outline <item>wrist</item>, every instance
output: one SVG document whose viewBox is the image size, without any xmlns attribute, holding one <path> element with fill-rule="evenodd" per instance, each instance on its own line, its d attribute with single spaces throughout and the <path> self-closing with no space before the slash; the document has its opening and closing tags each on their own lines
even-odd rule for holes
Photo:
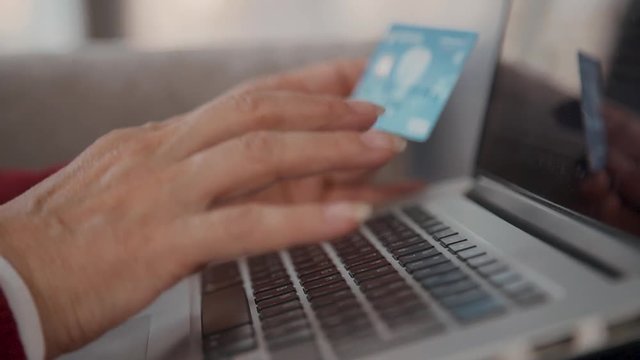
<svg viewBox="0 0 640 360">
<path fill-rule="evenodd" d="M 32 276 L 32 267 L 31 263 L 33 252 L 29 250 L 35 235 L 35 224 L 29 224 L 18 215 L 8 213 L 6 206 L 0 206 L 0 285 L 3 289 L 14 314 L 28 359 L 41 359 L 52 356 L 51 352 L 45 355 L 45 350 L 49 351 L 54 348 L 48 342 L 51 338 L 44 335 L 47 333 L 43 316 L 41 296 L 37 296 L 39 293 L 36 279 Z"/>
</svg>

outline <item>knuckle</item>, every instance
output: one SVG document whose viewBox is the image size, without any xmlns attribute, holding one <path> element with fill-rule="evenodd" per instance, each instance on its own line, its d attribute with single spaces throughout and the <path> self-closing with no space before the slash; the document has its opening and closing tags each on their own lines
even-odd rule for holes
<svg viewBox="0 0 640 360">
<path fill-rule="evenodd" d="M 234 110 L 246 114 L 250 114 L 252 115 L 258 113 L 262 110 L 264 103 L 264 98 L 258 94 L 253 92 L 248 92 L 239 92 L 229 95 L 229 100 Z"/>
<path fill-rule="evenodd" d="M 250 128 L 257 129 L 267 129 L 277 127 L 282 119 L 274 111 L 275 107 L 273 105 L 274 97 L 267 93 L 257 92 L 239 92 L 231 95 L 232 108 L 239 114 L 244 115 L 245 121 L 248 121 Z"/>
<path fill-rule="evenodd" d="M 163 128 L 165 124 L 161 122 L 154 121 L 150 121 L 140 126 L 141 129 L 151 132 L 154 132 L 159 130 Z"/>
<path fill-rule="evenodd" d="M 119 128 L 111 130 L 104 135 L 97 139 L 94 146 L 98 148 L 111 148 L 118 147 L 127 142 L 128 142 L 131 137 L 132 133 L 132 128 Z"/>
</svg>

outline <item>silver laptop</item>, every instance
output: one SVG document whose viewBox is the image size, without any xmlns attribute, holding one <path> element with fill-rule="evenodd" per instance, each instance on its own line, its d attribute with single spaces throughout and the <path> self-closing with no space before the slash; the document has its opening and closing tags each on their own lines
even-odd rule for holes
<svg viewBox="0 0 640 360">
<path fill-rule="evenodd" d="M 489 103 L 474 177 L 438 184 L 423 194 L 377 214 L 353 234 L 319 245 L 306 246 L 221 264 L 211 264 L 200 275 L 181 282 L 135 319 L 146 324 L 152 315 L 146 358 L 265 359 L 545 359 L 571 358 L 625 344 L 640 337 L 640 177 L 635 183 L 632 176 L 640 171 L 640 74 L 640 1 L 613 0 L 593 2 L 560 0 L 540 2 L 518 0 L 513 3 Z M 600 133 L 592 133 L 581 110 L 581 87 L 577 56 L 580 50 L 603 63 L 605 95 L 613 101 L 614 111 L 605 115 Z M 606 141 L 609 163 L 596 177 L 591 159 L 594 138 Z M 616 162 L 626 160 L 627 172 L 622 174 Z"/>
</svg>

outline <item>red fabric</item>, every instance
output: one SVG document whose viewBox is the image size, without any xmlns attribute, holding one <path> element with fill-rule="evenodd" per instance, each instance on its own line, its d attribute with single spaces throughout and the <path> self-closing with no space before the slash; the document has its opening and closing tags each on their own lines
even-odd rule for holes
<svg viewBox="0 0 640 360">
<path fill-rule="evenodd" d="M 27 359 L 19 336 L 17 325 L 10 309 L 7 301 L 1 289 L 0 290 L 0 359 L 7 360 L 18 360 Z"/>
<path fill-rule="evenodd" d="M 59 170 L 63 166 L 55 166 L 44 170 L 34 171 L 17 170 L 5 171 L 0 171 L 0 204 L 3 204 L 18 196 L 49 176 Z M 17 360 L 27 359 L 18 332 L 17 325 L 1 288 L 0 289 L 0 359 L 5 360 Z"/>
<path fill-rule="evenodd" d="M 0 205 L 5 203 L 18 196 L 57 171 L 64 166 L 59 165 L 41 170 L 34 171 L 24 170 L 0 170 Z"/>
</svg>

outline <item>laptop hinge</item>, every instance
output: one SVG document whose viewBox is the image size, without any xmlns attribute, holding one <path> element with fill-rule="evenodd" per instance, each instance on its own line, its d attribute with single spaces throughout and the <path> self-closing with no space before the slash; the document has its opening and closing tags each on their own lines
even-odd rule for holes
<svg viewBox="0 0 640 360">
<path fill-rule="evenodd" d="M 625 272 L 594 253 L 594 247 L 589 245 L 594 241 L 589 241 L 589 237 L 582 243 L 576 240 L 585 229 L 573 228 L 567 219 L 560 219 L 561 215 L 553 212 L 541 205 L 520 196 L 513 191 L 505 188 L 489 179 L 478 179 L 471 190 L 465 194 L 469 199 L 508 222 L 559 251 L 567 255 L 603 276 L 611 280 L 620 280 L 625 276 Z M 614 248 L 610 258 L 615 260 L 618 255 Z M 607 245 L 600 240 L 600 248 Z M 633 257 L 637 269 L 637 255 Z M 605 241 L 612 242 L 611 238 Z"/>
</svg>

